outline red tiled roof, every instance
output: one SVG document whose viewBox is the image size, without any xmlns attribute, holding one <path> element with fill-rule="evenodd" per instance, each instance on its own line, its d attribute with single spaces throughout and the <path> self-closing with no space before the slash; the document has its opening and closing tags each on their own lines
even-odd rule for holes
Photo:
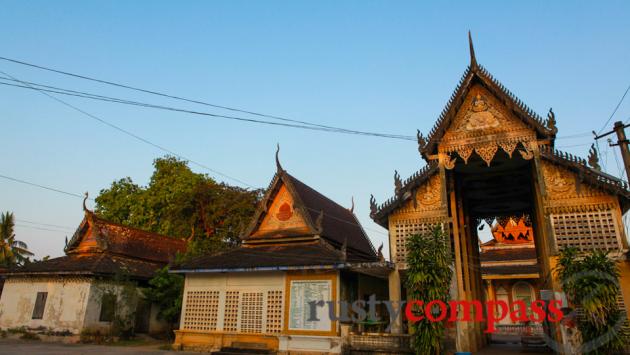
<svg viewBox="0 0 630 355">
<path fill-rule="evenodd" d="M 88 232 L 88 224 L 92 225 L 91 234 L 100 242 L 99 247 L 108 252 L 113 254 L 155 262 L 162 263 L 166 263 L 171 262 L 177 252 L 183 253 L 186 249 L 186 240 L 179 239 L 141 230 L 136 228 L 129 227 L 107 221 L 98 217 L 93 213 L 88 211 L 84 219 L 79 228 L 66 248 L 66 253 L 71 254 L 77 252 L 77 248 Z"/>
</svg>

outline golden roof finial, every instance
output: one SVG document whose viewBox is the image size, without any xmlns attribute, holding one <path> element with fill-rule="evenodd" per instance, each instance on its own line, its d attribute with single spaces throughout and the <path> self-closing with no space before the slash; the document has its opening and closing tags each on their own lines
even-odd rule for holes
<svg viewBox="0 0 630 355">
<path fill-rule="evenodd" d="M 473 43 L 472 38 L 471 32 L 469 29 L 468 34 L 469 43 L 470 57 L 470 64 L 471 68 L 475 68 L 477 67 L 477 63 L 475 55 Z"/>
</svg>

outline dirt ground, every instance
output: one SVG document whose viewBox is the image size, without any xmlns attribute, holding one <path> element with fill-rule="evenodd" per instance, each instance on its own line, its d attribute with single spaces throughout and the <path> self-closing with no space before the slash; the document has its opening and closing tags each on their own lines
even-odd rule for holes
<svg viewBox="0 0 630 355">
<path fill-rule="evenodd" d="M 0 342 L 0 354 L 15 355 L 37 354 L 46 355 L 60 355 L 71 354 L 80 355 L 98 355 L 131 354 L 154 355 L 165 355 L 169 354 L 186 355 L 198 355 L 200 353 L 164 350 L 160 350 L 160 343 L 137 345 L 124 346 L 72 344 L 50 343 L 39 341 L 31 341 L 7 339 L 2 339 Z"/>
</svg>

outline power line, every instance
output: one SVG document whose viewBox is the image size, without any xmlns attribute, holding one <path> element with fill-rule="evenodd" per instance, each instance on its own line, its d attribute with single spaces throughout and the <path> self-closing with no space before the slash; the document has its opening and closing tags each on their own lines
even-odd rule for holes
<svg viewBox="0 0 630 355">
<path fill-rule="evenodd" d="M 0 57 L 0 59 L 14 63 L 56 73 L 82 79 L 109 85 L 168 98 L 202 105 L 237 112 L 288 122 L 292 122 L 341 133 L 346 133 L 366 135 L 409 140 L 415 140 L 415 137 L 402 135 L 388 134 L 384 134 L 373 132 L 358 131 L 337 127 L 313 123 L 306 121 L 291 119 L 274 115 L 270 115 L 252 111 L 214 104 L 198 100 L 190 99 L 182 97 L 159 92 L 152 90 L 144 89 L 128 85 L 68 72 L 18 60 L 4 57 Z M 261 121 L 270 123 L 269 121 Z"/>
<path fill-rule="evenodd" d="M 33 226 L 20 224 L 15 224 L 16 227 L 20 227 L 34 229 L 39 230 L 56 232 L 61 233 L 70 233 L 70 232 L 62 230 L 46 228 Z"/>
<path fill-rule="evenodd" d="M 159 105 L 136 101 L 94 94 L 86 92 L 67 89 L 35 83 L 18 80 L 8 79 L 0 77 L 0 79 L 16 81 L 27 85 L 22 85 L 0 82 L 0 85 L 8 86 L 64 95 L 114 103 L 165 110 L 196 115 L 206 116 L 216 118 L 221 118 L 245 122 L 287 127 L 319 131 L 338 133 L 361 135 L 406 140 L 416 140 L 410 136 L 395 135 L 382 133 L 358 131 L 341 129 L 332 129 L 293 124 L 266 121 L 240 117 L 216 114 L 207 112 L 196 111 L 169 106 Z"/>
<path fill-rule="evenodd" d="M 84 195 L 69 192 L 54 188 L 53 188 L 35 183 L 20 179 L 4 175 L 0 175 L 0 178 L 4 178 L 4 179 L 36 187 L 56 192 L 79 198 L 84 198 Z M 94 201 L 94 199 L 90 198 L 87 199 Z"/>
<path fill-rule="evenodd" d="M 52 227 L 66 229 L 73 230 L 76 229 L 71 227 L 59 225 L 46 223 L 32 221 L 20 219 L 17 219 L 16 217 L 15 221 L 31 224 L 37 225 L 44 226 Z"/>
<path fill-rule="evenodd" d="M 624 100 L 626 96 L 630 90 L 630 84 L 627 89 L 625 91 L 620 100 L 616 106 L 612 113 L 606 122 L 603 126 L 598 133 L 599 136 L 603 130 L 607 127 L 609 123 L 612 119 L 614 115 L 617 111 L 620 106 Z"/>
<path fill-rule="evenodd" d="M 255 187 L 239 179 L 235 178 L 211 168 L 210 168 L 205 165 L 183 156 L 171 150 L 150 141 L 118 126 L 83 110 L 36 87 L 32 87 L 33 89 L 50 98 L 74 110 L 79 112 L 88 117 L 98 121 L 101 123 L 132 137 L 135 139 L 159 149 L 180 159 L 189 161 L 193 164 L 219 175 L 237 182 L 248 187 L 255 188 Z M 20 80 L 0 70 L 0 73 L 19 81 Z M 23 83 L 28 86 L 30 84 Z"/>
</svg>

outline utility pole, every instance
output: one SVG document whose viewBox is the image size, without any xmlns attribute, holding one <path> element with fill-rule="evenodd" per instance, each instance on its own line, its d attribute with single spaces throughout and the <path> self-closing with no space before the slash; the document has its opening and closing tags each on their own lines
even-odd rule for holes
<svg viewBox="0 0 630 355">
<path fill-rule="evenodd" d="M 610 144 L 610 146 L 619 146 L 624 164 L 627 179 L 630 183 L 630 157 L 629 142 L 626 137 L 625 130 L 630 124 L 624 125 L 622 121 L 618 121 L 614 123 L 613 130 L 603 134 L 595 137 L 596 140 L 602 138 L 611 134 L 616 133 L 618 140 L 616 144 Z"/>
</svg>

